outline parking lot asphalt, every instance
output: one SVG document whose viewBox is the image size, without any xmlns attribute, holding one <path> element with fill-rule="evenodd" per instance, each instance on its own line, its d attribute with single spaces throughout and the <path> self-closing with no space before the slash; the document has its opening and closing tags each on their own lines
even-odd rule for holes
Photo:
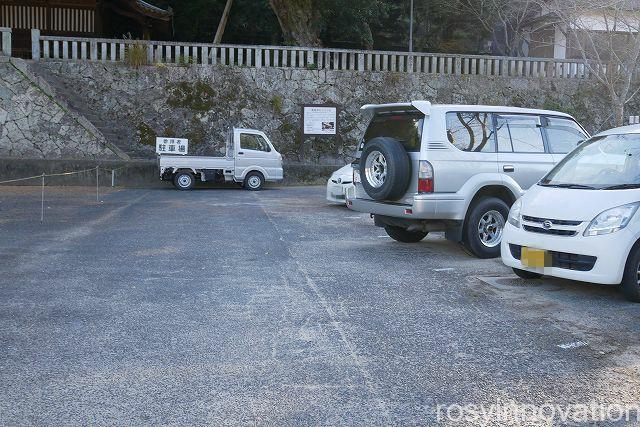
<svg viewBox="0 0 640 427">
<path fill-rule="evenodd" d="M 539 405 L 602 402 L 636 404 L 640 398 L 640 305 L 629 303 L 614 288 L 553 279 L 528 282 L 517 278 L 497 260 L 475 260 L 438 233 L 415 245 L 394 242 L 365 215 L 325 203 L 323 187 L 272 188 L 258 193 L 228 187 L 181 192 L 168 188 L 115 190 L 102 194 L 97 204 L 90 188 L 47 188 L 44 224 L 40 224 L 40 189 L 3 187 L 0 192 L 0 424 L 256 424 L 260 425 L 343 424 L 369 425 L 449 423 L 438 417 L 437 405 L 489 404 L 505 401 Z"/>
</svg>

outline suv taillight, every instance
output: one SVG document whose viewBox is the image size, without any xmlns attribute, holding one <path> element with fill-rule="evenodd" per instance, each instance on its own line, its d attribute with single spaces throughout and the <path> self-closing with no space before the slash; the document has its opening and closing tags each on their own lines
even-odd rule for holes
<svg viewBox="0 0 640 427">
<path fill-rule="evenodd" d="M 430 193 L 434 193 L 434 174 L 432 165 L 428 161 L 422 160 L 419 163 L 418 186 L 418 194 Z"/>
</svg>

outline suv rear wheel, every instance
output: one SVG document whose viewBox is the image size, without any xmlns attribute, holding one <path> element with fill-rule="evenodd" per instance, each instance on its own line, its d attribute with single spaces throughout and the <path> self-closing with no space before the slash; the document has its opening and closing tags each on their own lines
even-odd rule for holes
<svg viewBox="0 0 640 427">
<path fill-rule="evenodd" d="M 463 243 L 466 249 L 475 255 L 480 258 L 494 258 L 500 256 L 500 245 L 505 224 L 508 217 L 509 208 L 504 201 L 496 197 L 483 198 L 476 202 L 470 207 L 466 220 L 463 232 Z"/>
<path fill-rule="evenodd" d="M 402 197 L 405 193 L 409 184 L 411 175 L 411 163 L 408 155 L 401 142 L 393 138 L 385 137 L 375 137 L 367 142 L 362 152 L 360 160 L 360 174 L 363 187 L 367 194 L 375 200 L 396 200 Z"/>
<path fill-rule="evenodd" d="M 404 243 L 416 243 L 422 240 L 427 236 L 428 232 L 414 231 L 410 231 L 404 228 L 399 227 L 390 225 L 386 225 L 384 228 L 388 235 L 395 240 Z"/>
</svg>

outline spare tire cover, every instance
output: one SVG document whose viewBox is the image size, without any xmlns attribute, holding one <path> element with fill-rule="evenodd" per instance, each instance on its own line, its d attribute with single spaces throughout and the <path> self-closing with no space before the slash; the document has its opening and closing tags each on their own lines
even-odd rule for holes
<svg viewBox="0 0 640 427">
<path fill-rule="evenodd" d="M 368 141 L 365 145 L 360 158 L 359 167 L 361 180 L 364 190 L 374 200 L 397 200 L 404 195 L 410 183 L 411 171 L 411 163 L 408 155 L 402 144 L 398 140 L 388 137 L 376 137 Z"/>
</svg>

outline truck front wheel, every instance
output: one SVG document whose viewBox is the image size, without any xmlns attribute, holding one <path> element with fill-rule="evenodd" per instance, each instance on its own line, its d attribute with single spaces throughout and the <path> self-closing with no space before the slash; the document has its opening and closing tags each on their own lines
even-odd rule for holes
<svg viewBox="0 0 640 427">
<path fill-rule="evenodd" d="M 251 172 L 246 175 L 244 182 L 244 188 L 253 191 L 258 191 L 263 187 L 264 183 L 264 176 L 259 172 Z"/>
<path fill-rule="evenodd" d="M 180 190 L 190 190 L 194 187 L 195 183 L 195 178 L 191 172 L 186 172 L 182 171 L 175 174 L 173 179 L 173 183 L 176 188 Z"/>
</svg>

